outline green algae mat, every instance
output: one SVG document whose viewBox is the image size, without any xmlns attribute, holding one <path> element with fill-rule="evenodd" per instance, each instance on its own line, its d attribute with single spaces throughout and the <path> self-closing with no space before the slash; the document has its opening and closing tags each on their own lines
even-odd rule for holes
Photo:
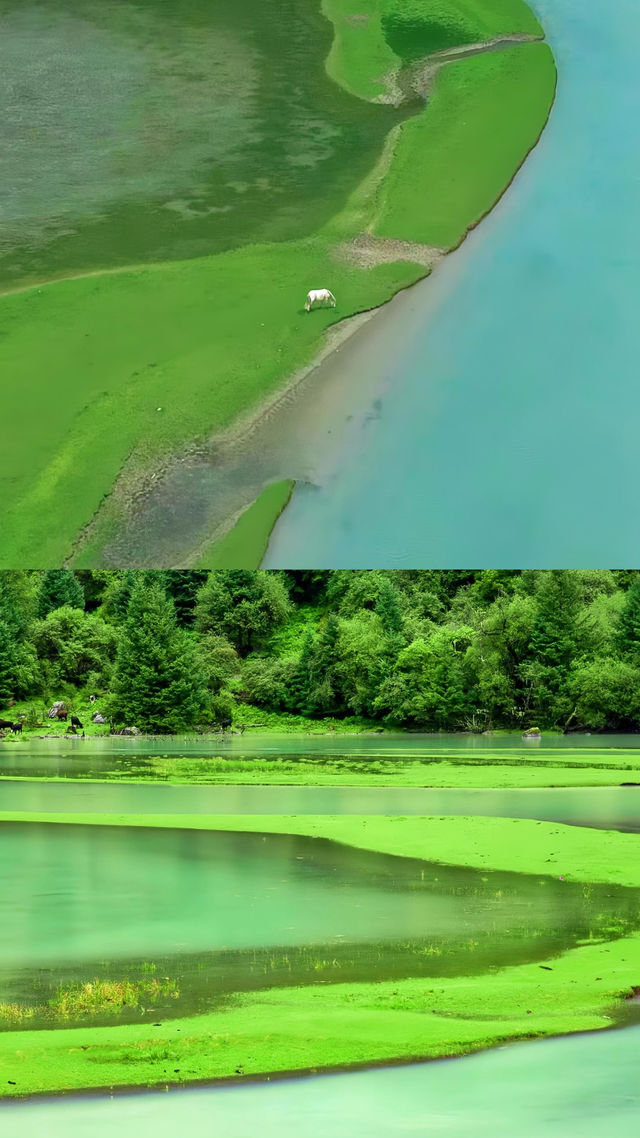
<svg viewBox="0 0 640 1138">
<path fill-rule="evenodd" d="M 1 0 L 0 25 L 10 78 L 0 97 L 3 182 L 8 185 L 0 263 L 0 367 L 3 377 L 0 414 L 21 428 L 6 435 L 0 463 L 0 566 L 108 563 L 104 550 L 138 493 L 176 451 L 230 428 L 239 417 L 254 413 L 299 368 L 313 359 L 330 324 L 380 304 L 428 273 L 429 264 L 406 261 L 366 265 L 349 256 L 350 243 L 361 234 L 449 249 L 491 208 L 541 134 L 555 93 L 555 67 L 541 29 L 523 0 L 346 0 L 181 2 L 158 0 L 110 5 L 76 0 Z M 339 299 L 336 311 L 304 313 L 307 288 L 328 282 Z M 500 50 L 466 55 L 498 38 Z"/>
<path fill-rule="evenodd" d="M 209 785 L 363 787 L 486 788 L 617 787 L 627 784 L 640 786 L 640 748 L 522 746 L 476 750 L 451 747 L 405 747 L 397 741 L 392 751 L 379 748 L 374 737 L 364 735 L 356 751 L 341 751 L 339 732 L 327 748 L 316 749 L 301 736 L 294 751 L 289 745 L 296 736 L 286 737 L 279 754 L 268 755 L 252 750 L 249 740 L 262 734 L 261 730 L 246 732 L 247 746 L 230 755 L 221 739 L 194 736 L 166 754 L 150 740 L 141 739 L 123 755 L 116 747 L 111 751 L 103 727 L 89 723 L 92 705 L 88 703 L 76 707 L 88 736 L 98 737 L 98 749 L 92 750 L 90 743 L 81 751 L 69 741 L 63 722 L 47 727 L 47 745 L 55 744 L 55 751 L 34 754 L 27 744 L 37 743 L 42 729 L 24 730 L 22 740 L 6 740 L 0 754 L 0 769 L 4 780 L 162 782 Z M 28 713 L 29 702 L 15 704 L 15 714 Z M 220 545 L 232 553 L 231 542 Z"/>
</svg>

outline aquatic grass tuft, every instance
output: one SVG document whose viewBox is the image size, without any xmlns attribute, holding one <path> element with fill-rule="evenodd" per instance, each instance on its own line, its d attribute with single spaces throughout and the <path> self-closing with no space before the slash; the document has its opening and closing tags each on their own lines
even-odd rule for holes
<svg viewBox="0 0 640 1138">
<path fill-rule="evenodd" d="M 118 1014 L 126 1008 L 140 1008 L 142 999 L 153 1004 L 161 998 L 176 1000 L 181 996 L 178 981 L 169 977 L 141 981 L 96 979 L 59 988 L 56 994 L 44 1004 L 36 1005 L 15 1003 L 0 1003 L 0 1026 L 11 1027 L 28 1024 L 32 1020 L 50 1021 L 54 1024 L 61 1024 L 66 1021 L 101 1015 L 107 1012 Z M 155 965 L 146 965 L 147 970 L 153 970 Z"/>
</svg>

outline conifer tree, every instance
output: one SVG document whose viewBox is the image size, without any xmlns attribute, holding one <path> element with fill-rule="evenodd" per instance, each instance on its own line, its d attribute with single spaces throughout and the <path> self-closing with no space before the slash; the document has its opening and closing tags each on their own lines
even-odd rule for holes
<svg viewBox="0 0 640 1138">
<path fill-rule="evenodd" d="M 5 701 L 13 697 L 20 697 L 39 688 L 40 677 L 34 647 L 29 637 L 29 632 L 35 608 L 35 595 L 32 575 L 23 570 L 9 570 L 0 572 L 0 701 Z"/>
<path fill-rule="evenodd" d="M 532 661 L 527 669 L 532 681 L 534 707 L 545 721 L 555 721 L 562 716 L 568 700 L 562 695 L 568 671 L 577 654 L 579 638 L 577 622 L 581 607 L 580 583 L 576 572 L 569 570 L 553 570 L 542 573 L 540 586 L 536 594 L 536 614 L 530 644 Z"/>
<path fill-rule="evenodd" d="M 17 664 L 17 648 L 16 641 L 8 622 L 0 617 L 0 705 L 15 695 L 15 691 Z"/>
<path fill-rule="evenodd" d="M 123 623 L 126 618 L 129 603 L 138 574 L 135 570 L 114 571 L 105 591 L 103 602 L 103 608 L 105 616 L 116 624 Z"/>
<path fill-rule="evenodd" d="M 536 615 L 530 643 L 533 657 L 546 667 L 559 669 L 564 672 L 570 665 L 575 654 L 577 643 L 577 618 L 581 608 L 580 586 L 575 572 L 568 570 L 552 570 L 544 574 L 536 596 Z"/>
<path fill-rule="evenodd" d="M 338 643 L 340 632 L 339 620 L 335 614 L 330 614 L 325 621 L 309 661 L 309 684 L 308 709 L 311 714 L 329 714 L 337 712 L 341 706 L 340 687 L 338 671 L 339 663 Z"/>
<path fill-rule="evenodd" d="M 164 572 L 166 593 L 174 602 L 177 623 L 186 627 L 193 624 L 198 593 L 208 578 L 208 570 L 168 570 Z"/>
<path fill-rule="evenodd" d="M 624 605 L 621 611 L 618 623 L 616 639 L 618 648 L 622 654 L 629 656 L 636 661 L 640 658 L 640 579 L 636 579 L 626 593 Z"/>
<path fill-rule="evenodd" d="M 314 637 L 309 629 L 304 638 L 300 655 L 296 664 L 289 686 L 289 706 L 292 711 L 304 714 L 308 706 L 310 682 L 310 667 L 314 649 Z"/>
<path fill-rule="evenodd" d="M 116 659 L 112 713 L 113 721 L 125 725 L 134 725 L 146 732 L 159 734 L 185 730 L 193 726 L 205 702 L 205 680 L 187 634 L 177 627 L 173 603 L 166 595 L 162 575 L 151 572 L 137 573 L 129 604 Z"/>
<path fill-rule="evenodd" d="M 38 616 L 42 619 L 55 609 L 66 606 L 82 609 L 85 607 L 84 592 L 81 585 L 72 570 L 54 569 L 44 573 L 40 589 L 38 601 Z"/>
<path fill-rule="evenodd" d="M 376 612 L 380 620 L 384 635 L 394 638 L 398 637 L 402 629 L 402 615 L 397 591 L 388 578 L 383 578 L 380 584 L 378 599 L 376 605 Z"/>
</svg>

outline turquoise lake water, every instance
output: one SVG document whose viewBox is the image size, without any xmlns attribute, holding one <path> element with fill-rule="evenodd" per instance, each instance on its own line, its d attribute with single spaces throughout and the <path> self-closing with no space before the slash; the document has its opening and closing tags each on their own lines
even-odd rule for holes
<svg viewBox="0 0 640 1138">
<path fill-rule="evenodd" d="M 529 818 L 597 828 L 640 832 L 640 787 L 574 787 L 498 789 L 359 787 L 180 785 L 125 782 L 97 783 L 78 778 L 52 782 L 0 780 L 0 809 L 15 813 L 195 814 L 277 814 L 296 815 L 341 814 L 411 816 L 483 816 Z"/>
<path fill-rule="evenodd" d="M 378 316 L 354 350 L 341 353 L 345 384 L 356 382 L 366 368 L 377 396 L 370 414 L 355 420 L 342 445 L 311 478 L 315 485 L 300 485 L 276 529 L 264 565 L 272 567 L 462 566 L 575 567 L 636 564 L 640 559 L 637 490 L 640 479 L 640 416 L 638 288 L 640 281 L 640 149 L 638 145 L 640 10 L 637 0 L 533 0 L 559 65 L 557 101 L 543 138 L 498 208 L 432 278 L 410 291 L 390 316 Z"/>
</svg>

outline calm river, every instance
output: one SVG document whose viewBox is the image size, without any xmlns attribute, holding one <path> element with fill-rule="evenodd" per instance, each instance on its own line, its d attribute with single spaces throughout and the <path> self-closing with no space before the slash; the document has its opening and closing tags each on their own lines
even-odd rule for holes
<svg viewBox="0 0 640 1138">
<path fill-rule="evenodd" d="M 326 365 L 348 387 L 366 374 L 377 400 L 369 416 L 353 416 L 351 428 L 342 428 L 343 446 L 331 449 L 298 489 L 276 529 L 264 565 L 269 566 L 495 566 L 578 567 L 638 563 L 640 550 L 636 487 L 640 479 L 638 358 L 640 334 L 636 305 L 640 272 L 640 150 L 636 141 L 640 96 L 637 72 L 640 43 L 640 7 L 636 0 L 530 0 L 546 29 L 559 69 L 557 102 L 541 142 L 496 210 L 434 276 L 395 303 Z"/>
</svg>

